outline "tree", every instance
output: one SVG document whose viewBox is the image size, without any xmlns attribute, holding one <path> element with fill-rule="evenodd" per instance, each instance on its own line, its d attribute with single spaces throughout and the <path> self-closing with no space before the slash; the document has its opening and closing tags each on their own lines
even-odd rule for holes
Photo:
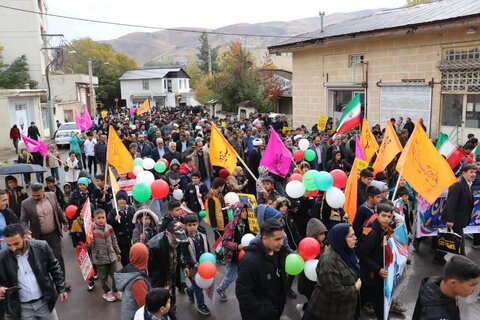
<svg viewBox="0 0 480 320">
<path fill-rule="evenodd" d="M 420 4 L 429 3 L 433 2 L 433 0 L 407 0 L 406 5 L 407 6 L 415 6 Z"/>
<path fill-rule="evenodd" d="M 73 40 L 69 50 L 73 50 L 77 53 L 66 54 L 63 63 L 63 70 L 67 72 L 88 74 L 88 60 L 92 58 L 92 63 L 93 75 L 98 77 L 99 84 L 96 90 L 97 100 L 108 106 L 114 106 L 114 99 L 121 96 L 119 79 L 124 72 L 137 68 L 137 63 L 131 58 L 125 54 L 117 52 L 108 44 L 98 43 L 88 38 Z"/>
<path fill-rule="evenodd" d="M 22 54 L 22 56 L 16 59 L 9 65 L 3 65 L 3 61 L 0 65 L 1 66 L 0 81 L 0 88 L 11 89 L 23 89 L 28 84 L 29 88 L 35 88 L 39 84 L 30 78 L 29 70 L 26 56 Z"/>
<path fill-rule="evenodd" d="M 211 63 L 211 67 L 212 73 L 218 72 L 218 51 L 219 47 L 213 48 L 209 45 L 208 38 L 208 34 L 204 31 L 199 39 L 200 43 L 200 47 L 196 48 L 200 51 L 197 55 L 197 67 L 201 70 L 202 74 L 209 74 L 209 60 Z"/>
<path fill-rule="evenodd" d="M 187 74 L 190 76 L 190 86 L 195 89 L 196 89 L 197 83 L 200 79 L 202 75 L 196 61 L 196 50 L 192 49 L 189 54 L 186 69 Z"/>
</svg>

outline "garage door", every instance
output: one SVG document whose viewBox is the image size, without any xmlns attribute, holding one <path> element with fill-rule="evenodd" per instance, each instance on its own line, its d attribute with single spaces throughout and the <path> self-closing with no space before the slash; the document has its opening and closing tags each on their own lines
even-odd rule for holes
<svg viewBox="0 0 480 320">
<path fill-rule="evenodd" d="M 410 117 L 415 124 L 418 117 L 422 118 L 427 129 L 427 133 L 430 133 L 431 98 L 431 87 L 427 85 L 422 85 L 394 84 L 390 85 L 382 84 L 380 91 L 380 123 L 382 127 L 385 125 L 386 121 L 392 118 L 398 119 L 398 117 L 403 117 L 403 119 Z"/>
</svg>

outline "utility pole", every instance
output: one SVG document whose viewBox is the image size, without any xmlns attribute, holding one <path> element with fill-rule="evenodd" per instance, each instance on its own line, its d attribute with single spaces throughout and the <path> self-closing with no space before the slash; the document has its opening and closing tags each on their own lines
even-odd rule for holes
<svg viewBox="0 0 480 320">
<path fill-rule="evenodd" d="M 52 65 L 56 62 L 56 58 L 55 57 L 47 66 L 45 72 L 47 84 L 48 93 L 47 108 L 47 115 L 49 126 L 49 133 L 50 139 L 54 140 L 54 136 L 56 125 L 54 118 L 54 108 L 52 98 L 51 88 L 49 78 L 49 73 L 51 65 Z"/>
<path fill-rule="evenodd" d="M 88 65 L 89 81 L 90 101 L 91 111 L 90 109 L 91 116 L 96 117 L 96 107 L 95 94 L 95 90 L 93 84 L 93 76 L 92 59 L 88 59 Z"/>
</svg>

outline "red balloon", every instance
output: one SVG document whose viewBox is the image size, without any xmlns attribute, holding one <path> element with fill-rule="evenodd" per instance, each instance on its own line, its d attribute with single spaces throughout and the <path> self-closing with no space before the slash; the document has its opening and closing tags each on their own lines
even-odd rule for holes
<svg viewBox="0 0 480 320">
<path fill-rule="evenodd" d="M 245 251 L 242 249 L 241 249 L 238 254 L 238 259 L 239 261 L 242 260 L 245 254 Z"/>
<path fill-rule="evenodd" d="M 133 172 L 129 172 L 127 176 L 128 176 L 129 179 L 136 179 L 136 176 Z"/>
<path fill-rule="evenodd" d="M 153 182 L 150 187 L 151 189 L 152 196 L 153 198 L 158 200 L 163 199 L 169 194 L 169 187 L 167 182 L 161 179 L 158 179 Z"/>
<path fill-rule="evenodd" d="M 299 161 L 303 160 L 304 156 L 304 152 L 302 150 L 298 150 L 294 152 L 293 155 L 295 161 Z"/>
<path fill-rule="evenodd" d="M 215 264 L 209 261 L 204 261 L 198 265 L 198 272 L 202 278 L 206 279 L 210 279 L 214 277 L 216 273 L 216 268 Z"/>
<path fill-rule="evenodd" d="M 75 216 L 78 209 L 78 207 L 74 205 L 69 205 L 65 210 L 65 214 L 68 219 L 73 219 Z"/>
<path fill-rule="evenodd" d="M 336 170 L 332 170 L 330 173 L 333 179 L 333 186 L 337 188 L 344 188 L 346 185 L 347 180 L 347 176 L 345 172 L 344 171 L 339 169 L 334 169 Z"/>
<path fill-rule="evenodd" d="M 308 193 L 308 197 L 311 198 L 317 197 L 319 193 L 319 190 L 314 190 L 312 191 L 311 191 Z"/>
<path fill-rule="evenodd" d="M 161 161 L 165 163 L 167 170 L 169 169 L 169 163 L 167 159 L 162 158 L 158 160 Z"/>
<path fill-rule="evenodd" d="M 291 175 L 289 179 L 289 183 L 290 181 L 294 181 L 294 180 L 302 182 L 302 175 L 299 174 L 299 173 L 295 173 Z"/>
<path fill-rule="evenodd" d="M 320 253 L 320 245 L 318 241 L 315 238 L 311 237 L 307 237 L 303 239 L 299 243 L 298 247 L 298 251 L 300 255 L 305 261 L 316 258 Z"/>
</svg>

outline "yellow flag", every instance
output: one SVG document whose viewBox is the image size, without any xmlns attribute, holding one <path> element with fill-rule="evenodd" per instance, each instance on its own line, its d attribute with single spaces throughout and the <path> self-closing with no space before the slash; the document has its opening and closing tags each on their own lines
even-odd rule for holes
<svg viewBox="0 0 480 320">
<path fill-rule="evenodd" d="M 131 172 L 134 166 L 132 157 L 112 126 L 110 126 L 109 131 L 107 147 L 107 163 L 115 168 L 119 174 Z"/>
<path fill-rule="evenodd" d="M 367 163 L 370 163 L 371 160 L 376 153 L 379 149 L 379 146 L 377 141 L 375 137 L 371 131 L 367 120 L 364 117 L 363 120 L 361 129 L 360 142 L 364 151 Z"/>
<path fill-rule="evenodd" d="M 325 130 L 328 119 L 327 116 L 323 115 L 320 115 L 317 122 L 317 128 L 319 131 L 323 131 Z"/>
<path fill-rule="evenodd" d="M 144 113 L 149 112 L 150 110 L 149 100 L 147 98 L 138 109 L 137 108 L 136 115 L 140 115 Z"/>
<path fill-rule="evenodd" d="M 109 165 L 108 171 L 109 169 L 109 173 L 110 185 L 112 189 L 112 192 L 116 195 L 120 189 L 120 188 L 117 181 L 114 176 L 110 167 Z"/>
<path fill-rule="evenodd" d="M 399 140 L 396 132 L 390 120 L 387 120 L 383 140 L 380 146 L 375 163 L 373 165 L 374 175 L 379 172 L 383 171 L 388 165 L 395 157 L 398 153 L 402 151 L 402 146 Z"/>
<path fill-rule="evenodd" d="M 219 166 L 227 169 L 230 173 L 233 172 L 237 164 L 237 154 L 233 147 L 229 143 L 218 129 L 212 121 L 211 123 L 211 134 L 209 146 L 210 148 L 210 161 L 212 165 Z"/>
<path fill-rule="evenodd" d="M 344 209 L 347 214 L 349 218 L 349 224 L 353 223 L 357 209 L 357 195 L 358 181 L 360 174 L 362 170 L 368 167 L 368 163 L 358 158 L 355 158 L 350 174 L 347 180 L 345 191 L 345 195 L 346 201 L 345 199 Z"/>
<path fill-rule="evenodd" d="M 400 174 L 411 186 L 419 194 L 428 202 L 431 204 L 450 186 L 457 181 L 449 165 L 436 149 L 419 123 L 418 121 L 415 128 L 402 153 L 397 164 L 396 169 Z"/>
</svg>

